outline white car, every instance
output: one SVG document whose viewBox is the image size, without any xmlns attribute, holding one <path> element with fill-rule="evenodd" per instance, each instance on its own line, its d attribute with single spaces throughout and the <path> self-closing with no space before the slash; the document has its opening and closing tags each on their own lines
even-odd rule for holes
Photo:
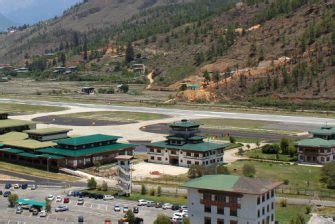
<svg viewBox="0 0 335 224">
<path fill-rule="evenodd" d="M 172 223 L 178 223 L 178 224 L 183 222 L 183 217 L 179 216 L 174 216 L 170 219 Z"/>
<path fill-rule="evenodd" d="M 61 202 L 62 200 L 62 198 L 59 194 L 56 198 L 56 202 Z M 53 199 L 52 198 L 52 200 L 53 200 Z"/>
<path fill-rule="evenodd" d="M 69 209 L 67 205 L 60 205 L 55 208 L 55 212 L 59 212 L 68 211 Z"/>
<path fill-rule="evenodd" d="M 165 205 L 164 203 L 162 207 L 164 210 L 168 209 L 172 209 L 172 207 L 173 205 L 169 203 L 165 203 Z"/>
<path fill-rule="evenodd" d="M 110 195 L 104 195 L 103 201 L 104 200 L 113 200 L 114 198 L 114 196 Z"/>
<path fill-rule="evenodd" d="M 52 201 L 54 200 L 54 196 L 53 195 L 49 195 L 47 198 L 47 200 Z"/>
<path fill-rule="evenodd" d="M 180 210 L 183 211 L 184 210 L 188 210 L 188 207 L 186 205 L 182 205 L 181 207 L 180 205 Z"/>
<path fill-rule="evenodd" d="M 33 186 L 32 184 L 30 189 L 32 190 L 36 190 L 37 189 L 37 185 L 33 184 Z"/>
<path fill-rule="evenodd" d="M 47 212 L 44 210 L 42 210 L 39 214 L 40 217 L 46 217 L 47 216 Z"/>
<path fill-rule="evenodd" d="M 141 200 L 138 200 L 138 206 L 146 206 L 148 203 L 149 202 L 143 199 L 139 199 Z"/>
<path fill-rule="evenodd" d="M 20 187 L 20 185 L 19 184 L 15 184 L 14 187 L 14 189 L 19 189 Z"/>
<path fill-rule="evenodd" d="M 189 210 L 185 209 L 181 212 L 179 213 L 184 217 L 188 217 L 188 211 Z"/>
<path fill-rule="evenodd" d="M 128 206 L 123 206 L 123 213 L 127 213 L 129 210 Z"/>
<path fill-rule="evenodd" d="M 114 207 L 114 211 L 116 212 L 120 212 L 121 210 L 121 209 L 120 205 L 116 204 Z"/>
</svg>

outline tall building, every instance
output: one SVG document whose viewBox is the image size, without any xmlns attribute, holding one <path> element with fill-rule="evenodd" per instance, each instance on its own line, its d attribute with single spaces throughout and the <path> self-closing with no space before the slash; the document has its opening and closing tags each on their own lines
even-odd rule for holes
<svg viewBox="0 0 335 224">
<path fill-rule="evenodd" d="M 223 163 L 224 149 L 231 144 L 230 143 L 224 144 L 217 144 L 204 141 L 204 137 L 199 135 L 200 131 L 199 129 L 200 125 L 195 122 L 187 120 L 183 120 L 169 124 L 170 129 L 170 134 L 165 141 L 151 143 L 147 145 L 148 149 L 148 160 L 149 162 L 173 165 L 187 167 L 191 165 L 208 165 L 216 163 Z"/>
<path fill-rule="evenodd" d="M 115 158 L 117 161 L 117 168 L 118 172 L 117 179 L 117 184 L 116 186 L 122 195 L 127 195 L 131 194 L 132 188 L 132 175 L 131 177 L 132 171 L 132 167 L 131 160 L 133 157 L 134 156 L 124 155 L 120 155 Z"/>
<path fill-rule="evenodd" d="M 308 139 L 304 139 L 296 142 L 297 151 L 298 155 L 298 161 L 304 163 L 318 163 L 322 164 L 330 162 L 335 160 L 335 128 L 333 127 L 326 126 L 308 132 L 314 136 Z"/>
<path fill-rule="evenodd" d="M 195 224 L 271 224 L 275 223 L 275 189 L 282 183 L 265 179 L 244 177 L 229 175 L 209 175 L 188 181 L 185 185 L 188 189 L 188 203 L 190 223 Z"/>
</svg>

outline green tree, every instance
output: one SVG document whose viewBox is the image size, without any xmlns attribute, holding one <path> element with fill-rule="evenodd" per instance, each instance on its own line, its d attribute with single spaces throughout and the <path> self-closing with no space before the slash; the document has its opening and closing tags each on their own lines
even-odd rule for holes
<svg viewBox="0 0 335 224">
<path fill-rule="evenodd" d="M 8 197 L 9 206 L 11 207 L 15 207 L 15 206 L 17 203 L 18 198 L 19 198 L 17 194 L 10 194 Z"/>
<path fill-rule="evenodd" d="M 321 177 L 320 181 L 326 184 L 328 189 L 335 189 L 335 161 L 332 162 L 328 163 L 326 163 L 321 169 Z"/>
<path fill-rule="evenodd" d="M 143 183 L 141 186 L 141 195 L 143 195 L 147 194 L 147 189 L 145 185 Z"/>
<path fill-rule="evenodd" d="M 171 222 L 169 216 L 163 214 L 159 214 L 154 222 L 154 224 L 170 224 Z"/>
<path fill-rule="evenodd" d="M 153 188 L 150 189 L 150 194 L 151 196 L 155 196 L 156 190 Z"/>
<path fill-rule="evenodd" d="M 161 186 L 158 186 L 157 189 L 157 196 L 161 196 L 162 191 Z"/>
<path fill-rule="evenodd" d="M 247 177 L 254 177 L 254 176 L 256 173 L 255 167 L 253 165 L 249 164 L 244 164 L 244 166 L 242 168 L 243 175 Z"/>
<path fill-rule="evenodd" d="M 289 148 L 290 144 L 288 139 L 285 138 L 281 139 L 280 146 L 280 147 L 282 154 L 286 154 L 285 155 L 289 154 Z"/>
<path fill-rule="evenodd" d="M 235 137 L 231 136 L 229 138 L 230 143 L 235 144 L 236 142 L 236 141 Z"/>
<path fill-rule="evenodd" d="M 195 57 L 194 61 L 195 59 L 195 65 L 197 66 L 199 66 L 205 61 L 205 57 L 203 52 L 199 52 L 197 53 L 196 53 Z"/>
<path fill-rule="evenodd" d="M 103 191 L 107 191 L 108 189 L 108 185 L 106 181 L 103 181 L 101 187 L 102 192 Z"/>
<path fill-rule="evenodd" d="M 189 167 L 188 176 L 191 180 L 192 179 L 203 176 L 204 173 L 204 169 L 205 170 L 203 166 L 199 165 L 192 165 Z"/>
<path fill-rule="evenodd" d="M 131 42 L 129 42 L 126 49 L 125 58 L 126 63 L 129 63 L 133 61 L 134 59 L 134 50 Z"/>
<path fill-rule="evenodd" d="M 52 209 L 51 205 L 51 201 L 49 200 L 47 199 L 49 198 L 45 198 L 45 205 L 46 203 L 45 208 L 46 212 L 50 213 Z"/>
<path fill-rule="evenodd" d="M 135 224 L 135 220 L 136 218 L 134 214 L 131 210 L 128 210 L 126 214 L 127 220 L 129 224 Z"/>
<path fill-rule="evenodd" d="M 61 63 L 62 66 L 65 66 L 66 64 L 66 57 L 64 53 L 61 53 L 58 59 L 58 62 Z"/>
<path fill-rule="evenodd" d="M 183 224 L 190 224 L 190 222 L 189 218 L 185 218 L 187 217 L 183 218 Z"/>
<path fill-rule="evenodd" d="M 207 85 L 211 80 L 211 79 L 210 75 L 208 71 L 205 71 L 203 74 L 204 81 Z"/>
<path fill-rule="evenodd" d="M 217 86 L 220 81 L 220 73 L 217 71 L 213 73 L 212 78 L 213 81 Z"/>
<path fill-rule="evenodd" d="M 123 93 L 127 93 L 129 90 L 129 86 L 126 84 L 122 84 L 120 88 L 120 89 Z"/>
<path fill-rule="evenodd" d="M 226 174 L 226 175 L 230 174 L 230 173 L 227 167 L 223 165 L 217 165 L 216 170 L 217 174 Z"/>
<path fill-rule="evenodd" d="M 93 190 L 95 190 L 97 187 L 97 183 L 95 179 L 95 178 L 92 177 L 88 180 L 87 185 L 88 189 Z"/>
</svg>

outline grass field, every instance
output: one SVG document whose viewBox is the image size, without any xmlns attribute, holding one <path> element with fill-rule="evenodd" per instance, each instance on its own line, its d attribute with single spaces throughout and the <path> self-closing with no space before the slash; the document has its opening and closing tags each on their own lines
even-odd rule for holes
<svg viewBox="0 0 335 224">
<path fill-rule="evenodd" d="M 73 182 L 78 181 L 78 178 L 68 175 L 58 173 L 54 173 L 45 171 L 38 169 L 25 166 L 18 165 L 4 162 L 0 162 L 0 169 L 3 170 L 10 171 L 15 173 L 24 174 L 37 177 L 50 179 L 53 180 L 66 181 Z"/>
<path fill-rule="evenodd" d="M 306 206 L 298 205 L 287 205 L 287 207 L 281 207 L 278 203 L 276 206 L 276 214 L 275 212 L 276 219 L 279 223 L 280 224 L 286 224 L 290 223 L 290 220 L 297 217 L 300 213 L 304 217 L 306 222 L 308 221 L 310 216 L 305 213 L 306 211 Z"/>
<path fill-rule="evenodd" d="M 6 103 L 0 103 L 0 112 L 7 112 L 11 114 L 31 114 L 38 113 L 53 112 L 65 110 L 67 108 L 52 106 L 46 106 L 30 105 L 26 104 Z"/>
<path fill-rule="evenodd" d="M 71 117 L 89 119 L 97 120 L 110 121 L 141 121 L 154 120 L 168 118 L 169 116 L 161 114 L 146 113 L 136 112 L 116 111 L 103 111 L 101 112 L 89 112 L 70 114 L 62 115 L 62 117 Z"/>
<path fill-rule="evenodd" d="M 260 159 L 271 160 L 277 160 L 276 154 L 266 154 L 261 151 L 262 150 L 256 149 L 258 150 L 253 150 L 247 151 L 243 154 L 246 156 L 252 158 Z M 278 154 L 279 155 L 279 159 L 278 160 L 281 161 L 289 162 L 293 162 L 297 161 L 297 157 L 291 157 L 288 155 Z"/>
<path fill-rule="evenodd" d="M 324 184 L 319 181 L 321 168 L 317 167 L 311 167 L 296 165 L 292 165 L 279 163 L 275 163 L 255 161 L 237 161 L 228 166 L 228 167 L 232 174 L 242 175 L 242 168 L 244 164 L 250 164 L 254 166 L 256 170 L 256 177 L 268 178 L 281 181 L 288 180 L 289 182 L 287 187 L 294 189 L 308 189 L 307 180 L 311 179 L 311 189 L 317 191 L 323 190 L 326 191 L 330 191 L 332 190 L 327 189 Z M 335 190 L 332 191 L 335 194 Z"/>
</svg>

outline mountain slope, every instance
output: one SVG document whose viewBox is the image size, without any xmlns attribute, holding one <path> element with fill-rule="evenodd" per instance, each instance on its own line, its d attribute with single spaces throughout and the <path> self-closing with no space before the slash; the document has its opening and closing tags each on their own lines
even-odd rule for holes
<svg viewBox="0 0 335 224">
<path fill-rule="evenodd" d="M 10 20 L 6 17 L 0 13 L 0 32 L 2 31 L 6 31 L 7 29 L 8 28 L 12 26 L 16 25 L 16 23 Z"/>
</svg>

